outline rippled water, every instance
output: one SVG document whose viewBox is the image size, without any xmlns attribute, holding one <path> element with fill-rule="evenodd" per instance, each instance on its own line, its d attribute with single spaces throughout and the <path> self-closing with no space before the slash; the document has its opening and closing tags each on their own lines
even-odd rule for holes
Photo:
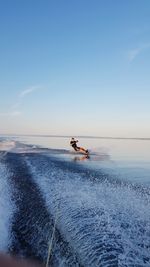
<svg viewBox="0 0 150 267">
<path fill-rule="evenodd" d="M 14 140 L 6 139 L 0 141 L 0 173 L 1 189 L 0 193 L 1 214 L 3 214 L 0 226 L 0 231 L 4 233 L 1 238 L 0 245 L 1 250 L 9 250 L 17 254 L 27 257 L 35 258 L 42 262 L 46 262 L 48 245 L 52 235 L 54 224 L 56 224 L 55 237 L 53 241 L 53 248 L 50 260 L 50 266 L 89 266 L 97 267 L 102 266 L 118 266 L 122 267 L 135 266 L 150 266 L 150 199 L 149 176 L 149 150 L 139 156 L 133 158 L 135 151 L 127 157 L 127 151 L 125 155 L 125 145 L 121 145 L 121 141 L 115 140 L 111 140 L 111 145 L 105 140 L 101 140 L 99 146 L 91 149 L 91 157 L 83 159 L 83 155 L 73 153 L 63 142 L 65 141 L 68 145 L 68 139 L 61 139 L 62 145 L 58 147 L 54 145 L 49 145 L 49 150 L 45 144 L 43 148 L 36 145 L 43 145 L 39 141 L 31 142 L 33 138 L 26 140 L 19 140 L 25 143 L 18 142 L 18 138 Z M 126 140 L 129 145 L 130 151 L 132 141 Z M 141 151 L 141 143 L 135 152 Z M 6 203 L 8 212 L 5 214 L 5 203 Z M 147 146 L 143 145 L 149 149 L 149 144 L 147 140 Z M 10 235 L 6 234 L 9 228 Z M 123 155 L 119 159 L 119 153 Z"/>
</svg>

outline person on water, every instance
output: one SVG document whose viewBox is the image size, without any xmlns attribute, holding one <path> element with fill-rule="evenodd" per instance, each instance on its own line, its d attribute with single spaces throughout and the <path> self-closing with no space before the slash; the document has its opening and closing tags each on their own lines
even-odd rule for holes
<svg viewBox="0 0 150 267">
<path fill-rule="evenodd" d="M 89 153 L 88 150 L 84 149 L 85 148 L 79 147 L 77 146 L 78 140 L 75 140 L 75 138 L 72 138 L 70 142 L 70 144 L 73 148 L 76 152 L 77 151 L 82 152 L 88 154 Z"/>
</svg>

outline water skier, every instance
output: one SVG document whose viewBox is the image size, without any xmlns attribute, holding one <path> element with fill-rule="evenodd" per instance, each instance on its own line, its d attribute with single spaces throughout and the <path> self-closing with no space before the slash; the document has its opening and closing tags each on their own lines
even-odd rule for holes
<svg viewBox="0 0 150 267">
<path fill-rule="evenodd" d="M 77 146 L 78 140 L 75 140 L 75 138 L 72 138 L 70 142 L 70 144 L 76 152 L 77 151 L 78 151 L 87 155 L 89 154 L 89 151 L 81 147 L 79 147 Z"/>
</svg>

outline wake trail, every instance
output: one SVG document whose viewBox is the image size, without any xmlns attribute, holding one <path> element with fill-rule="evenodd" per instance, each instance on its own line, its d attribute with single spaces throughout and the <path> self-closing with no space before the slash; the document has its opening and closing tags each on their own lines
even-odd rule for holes
<svg viewBox="0 0 150 267">
<path fill-rule="evenodd" d="M 50 262 L 50 266 L 55 267 L 67 267 L 71 266 L 94 267 L 150 267 L 150 246 L 149 242 L 150 230 L 150 189 L 147 187 L 124 182 L 102 171 L 94 171 L 74 162 L 66 161 L 57 156 L 62 152 L 48 149 L 42 149 L 16 142 L 14 143 L 6 143 L 6 151 L 4 142 L 1 151 L 5 160 L 0 161 L 0 176 L 1 180 L 0 189 L 0 198 L 4 220 L 0 225 L 0 229 L 4 230 L 4 237 L 1 243 L 2 250 L 8 247 L 8 240 L 11 240 L 10 249 L 16 254 L 36 258 L 42 262 L 46 262 L 49 241 L 53 234 L 53 228 L 56 221 L 56 229 Z M 8 209 L 7 216 L 4 211 L 4 205 L 8 205 Z M 12 212 L 13 204 L 17 208 Z M 69 153 L 64 151 L 62 154 Z M 56 220 L 57 213 L 59 218 Z"/>
<path fill-rule="evenodd" d="M 26 161 L 29 167 L 35 182 L 39 187 L 45 198 L 47 207 L 54 218 L 59 204 L 60 217 L 57 223 L 57 227 L 75 251 L 83 266 L 91 266 L 95 267 L 102 266 L 118 266 L 122 267 L 127 266 L 150 266 L 150 248 L 149 244 L 150 226 L 150 204 L 149 195 L 144 196 L 129 186 L 123 184 L 109 183 L 105 174 L 98 183 L 92 178 L 92 171 L 90 170 L 85 172 L 76 166 L 74 169 L 66 166 L 71 164 L 66 162 L 64 166 L 61 160 L 61 162 L 52 158 L 40 155 L 26 155 Z"/>
<path fill-rule="evenodd" d="M 11 171 L 11 176 L 10 178 L 13 184 L 13 188 L 14 200 L 17 209 L 13 217 L 12 230 L 12 237 L 11 252 L 17 255 L 29 258 L 38 260 L 42 263 L 46 263 L 47 256 L 48 250 L 48 245 L 52 235 L 54 224 L 54 219 L 48 211 L 44 200 L 39 188 L 35 182 L 32 178 L 32 176 L 24 159 L 24 154 L 7 153 L 6 161 L 8 169 Z M 81 266 L 78 262 L 77 256 L 73 254 L 70 248 L 67 243 L 62 237 L 57 228 L 55 234 L 55 240 L 52 252 L 50 259 L 50 266 L 54 267 L 65 266 Z"/>
</svg>

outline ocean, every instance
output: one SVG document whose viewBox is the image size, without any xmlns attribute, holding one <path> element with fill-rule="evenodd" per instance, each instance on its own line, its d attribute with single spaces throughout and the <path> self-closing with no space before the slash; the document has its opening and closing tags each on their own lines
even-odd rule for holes
<svg viewBox="0 0 150 267">
<path fill-rule="evenodd" d="M 69 144 L 70 139 L 66 137 L 46 136 L 0 136 L 0 210 L 1 214 L 0 229 L 1 234 L 0 245 L 0 251 L 9 252 L 27 258 L 35 259 L 42 263 L 46 263 L 49 245 L 52 249 L 50 255 L 49 266 L 59 266 L 116 267 L 139 267 L 150 266 L 150 140 L 130 139 L 79 138 L 79 146 L 88 148 L 90 152 L 89 158 L 73 151 Z"/>
</svg>

